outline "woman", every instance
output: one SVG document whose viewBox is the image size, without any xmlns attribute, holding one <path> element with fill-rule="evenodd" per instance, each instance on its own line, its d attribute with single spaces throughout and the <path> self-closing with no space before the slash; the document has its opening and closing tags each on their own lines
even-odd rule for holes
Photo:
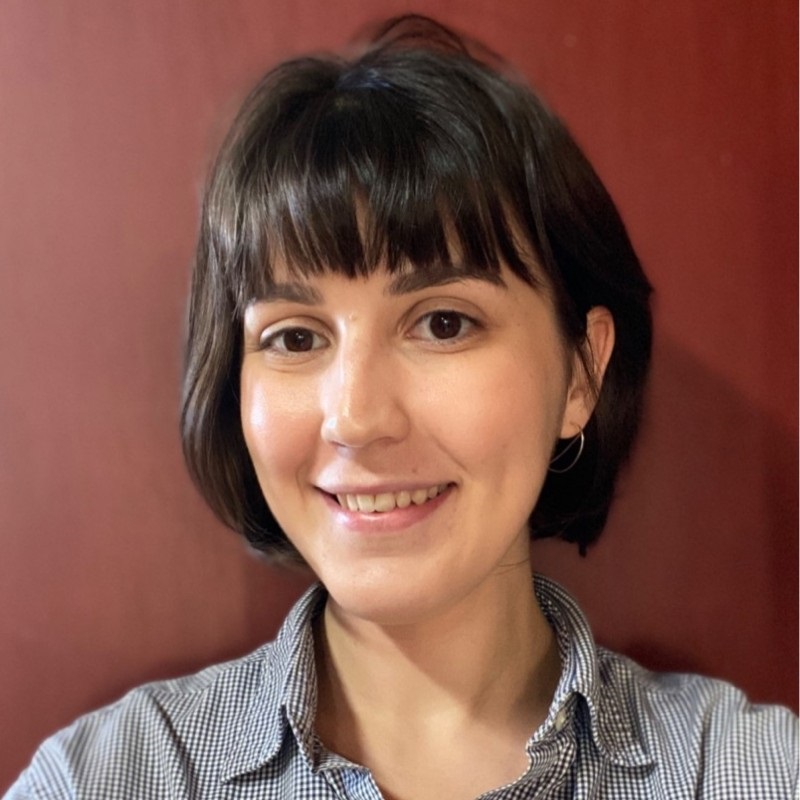
<svg viewBox="0 0 800 800">
<path fill-rule="evenodd" d="M 292 610 L 275 642 L 244 658 L 183 679 L 145 686 L 48 740 L 10 793 L 10 797 L 345 797 L 351 798 L 591 797 L 790 797 L 796 786 L 796 720 L 783 709 L 752 707 L 729 685 L 695 676 L 654 676 L 619 655 L 596 649 L 581 611 L 562 589 L 529 571 L 529 538 L 557 535 L 584 550 L 603 530 L 617 473 L 635 437 L 650 349 L 649 287 L 612 202 L 569 135 L 533 94 L 447 30 L 418 17 L 391 22 L 356 60 L 305 59 L 281 65 L 266 76 L 245 103 L 219 156 L 208 187 L 191 299 L 183 420 L 184 453 L 195 481 L 219 516 L 271 557 L 305 563 L 321 581 Z"/>
</svg>

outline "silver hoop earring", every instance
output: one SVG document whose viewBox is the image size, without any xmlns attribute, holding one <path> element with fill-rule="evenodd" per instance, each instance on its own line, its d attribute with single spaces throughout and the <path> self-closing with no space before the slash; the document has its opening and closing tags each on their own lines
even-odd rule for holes
<svg viewBox="0 0 800 800">
<path fill-rule="evenodd" d="M 551 459 L 548 471 L 554 474 L 563 474 L 571 470 L 577 463 L 583 452 L 585 444 L 585 436 L 582 427 L 577 434 Z M 565 466 L 558 466 L 575 447 L 577 442 L 577 450 L 571 461 Z"/>
</svg>

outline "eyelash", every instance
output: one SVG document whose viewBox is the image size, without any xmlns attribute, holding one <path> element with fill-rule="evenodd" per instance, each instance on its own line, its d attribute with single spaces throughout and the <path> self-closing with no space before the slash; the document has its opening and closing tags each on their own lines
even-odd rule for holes
<svg viewBox="0 0 800 800">
<path fill-rule="evenodd" d="M 263 351 L 270 351 L 286 358 L 290 358 L 302 356 L 315 350 L 322 349 L 327 346 L 324 337 L 315 331 L 307 327 L 298 325 L 280 329 L 262 338 L 259 344 L 259 349 Z M 300 349 L 296 350 L 292 350 L 287 347 L 284 339 L 282 348 L 276 345 L 284 337 L 293 334 L 310 334 L 312 338 L 312 346 L 307 350 Z M 320 341 L 324 343 L 320 347 L 319 343 Z"/>
<path fill-rule="evenodd" d="M 296 358 L 327 347 L 327 341 L 325 337 L 308 327 L 300 325 L 296 325 L 280 329 L 262 338 L 259 344 L 259 349 L 263 351 L 269 351 L 283 358 Z M 423 335 L 413 335 L 409 338 L 422 340 L 439 347 L 445 347 L 459 344 L 476 333 L 480 325 L 477 320 L 464 313 L 446 308 L 441 308 L 428 312 L 421 316 L 411 328 L 412 334 L 425 325 L 430 325 L 437 317 L 456 317 L 460 326 L 454 336 L 439 337 L 432 335 L 428 332 Z M 292 350 L 286 346 L 286 342 L 284 338 L 291 334 L 308 335 L 312 336 L 311 345 L 307 350 L 301 349 Z M 283 346 L 277 345 L 283 340 Z"/>
<path fill-rule="evenodd" d="M 433 343 L 437 346 L 445 347 L 452 344 L 460 343 L 476 333 L 479 327 L 479 323 L 473 318 L 461 312 L 452 309 L 444 308 L 436 309 L 423 315 L 415 324 L 411 330 L 414 331 L 427 323 L 429 325 L 437 316 L 441 317 L 450 316 L 457 318 L 459 322 L 460 328 L 454 336 L 443 337 L 429 336 L 419 337 Z"/>
</svg>

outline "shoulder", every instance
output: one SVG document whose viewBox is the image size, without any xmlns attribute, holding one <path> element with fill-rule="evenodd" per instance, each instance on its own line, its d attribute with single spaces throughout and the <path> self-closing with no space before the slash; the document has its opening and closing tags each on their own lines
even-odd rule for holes
<svg viewBox="0 0 800 800">
<path fill-rule="evenodd" d="M 274 641 L 241 658 L 204 669 L 194 675 L 147 684 L 132 691 L 116 703 L 86 715 L 44 742 L 6 799 L 83 797 L 101 799 L 123 797 L 219 797 L 222 783 L 251 766 L 265 763 L 279 753 L 287 727 L 282 705 L 291 702 L 301 716 L 309 711 L 313 698 L 314 665 L 312 621 L 325 599 L 324 591 L 314 585 L 295 603 Z"/>
<path fill-rule="evenodd" d="M 130 796 L 131 787 L 139 786 L 147 796 L 171 796 L 176 785 L 185 783 L 187 770 L 192 772 L 218 770 L 245 714 L 258 699 L 263 703 L 264 688 L 269 686 L 273 663 L 273 645 L 269 644 L 240 659 L 212 666 L 190 676 L 146 684 L 131 691 L 115 703 L 85 715 L 44 742 L 9 794 L 7 798 L 55 798 L 81 796 L 86 786 L 106 797 Z"/>
<path fill-rule="evenodd" d="M 657 768 L 677 783 L 690 776 L 697 797 L 793 798 L 798 782 L 798 719 L 788 708 L 751 703 L 743 692 L 726 682 L 698 675 L 650 672 L 626 657 L 599 649 L 599 666 L 605 691 L 623 705 L 638 730 L 643 746 L 652 756 Z"/>
</svg>

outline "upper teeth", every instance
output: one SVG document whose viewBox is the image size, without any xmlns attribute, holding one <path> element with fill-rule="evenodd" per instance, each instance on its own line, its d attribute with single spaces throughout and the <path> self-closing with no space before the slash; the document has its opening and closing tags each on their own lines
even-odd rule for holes
<svg viewBox="0 0 800 800">
<path fill-rule="evenodd" d="M 425 489 L 419 489 L 411 491 L 389 492 L 374 494 L 337 494 L 336 498 L 341 506 L 352 511 L 359 511 L 369 513 L 378 513 L 390 511 L 396 508 L 405 508 L 412 504 L 420 505 L 440 494 L 448 485 L 442 484 Z"/>
</svg>

